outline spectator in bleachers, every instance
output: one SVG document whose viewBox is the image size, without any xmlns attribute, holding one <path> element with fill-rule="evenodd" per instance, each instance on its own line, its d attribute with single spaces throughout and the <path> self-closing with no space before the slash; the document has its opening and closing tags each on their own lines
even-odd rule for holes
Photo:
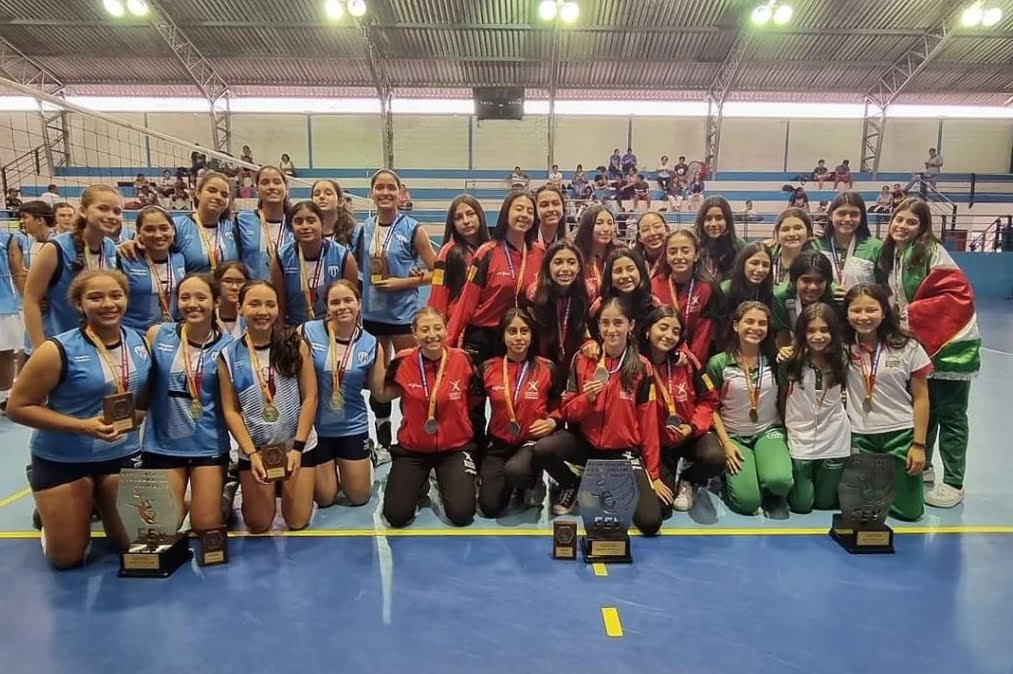
<svg viewBox="0 0 1013 674">
<path fill-rule="evenodd" d="M 900 183 L 893 183 L 892 194 L 891 213 L 907 196 L 905 190 L 901 187 Z"/>
<path fill-rule="evenodd" d="M 589 184 L 589 179 L 586 172 L 581 164 L 577 164 L 571 184 L 571 192 L 574 198 L 583 200 L 586 188 Z"/>
<path fill-rule="evenodd" d="M 400 211 L 411 211 L 413 208 L 413 204 L 411 199 L 411 195 L 405 183 L 402 182 L 399 188 L 398 207 Z"/>
<path fill-rule="evenodd" d="M 255 163 L 250 146 L 244 145 L 242 148 L 240 159 L 241 161 L 252 164 Z"/>
<path fill-rule="evenodd" d="M 136 198 L 136 200 L 142 208 L 146 206 L 158 206 L 158 195 L 149 183 L 145 182 L 142 186 Z"/>
<path fill-rule="evenodd" d="M 667 193 L 671 184 L 673 174 L 673 170 L 668 156 L 662 156 L 656 171 L 656 179 L 660 189 L 665 193 Z"/>
<path fill-rule="evenodd" d="M 72 231 L 76 217 L 77 211 L 76 207 L 67 202 L 57 202 L 53 207 L 55 214 L 55 222 L 56 234 Z"/>
<path fill-rule="evenodd" d="M 5 207 L 10 218 L 15 218 L 18 210 L 21 206 L 22 202 L 19 196 L 20 193 L 18 188 L 8 188 L 5 201 Z"/>
<path fill-rule="evenodd" d="M 142 187 L 148 184 L 148 182 L 144 173 L 138 173 L 135 180 L 133 184 L 133 194 L 134 198 L 139 197 Z"/>
<path fill-rule="evenodd" d="M 564 177 L 557 164 L 553 164 L 548 175 L 548 184 L 562 190 Z"/>
<path fill-rule="evenodd" d="M 752 200 L 746 200 L 742 214 L 741 221 L 745 223 L 754 222 L 763 222 L 765 218 L 756 211 Z"/>
<path fill-rule="evenodd" d="M 616 199 L 621 210 L 624 208 L 622 204 L 623 200 L 632 200 L 634 197 L 635 186 L 637 181 L 637 176 L 635 167 L 631 167 L 627 171 L 623 178 L 616 187 Z"/>
<path fill-rule="evenodd" d="M 173 176 L 172 172 L 168 169 L 165 169 L 162 174 L 161 180 L 159 186 L 159 191 L 162 196 L 168 198 L 172 196 L 176 180 Z"/>
<path fill-rule="evenodd" d="M 203 170 L 207 167 L 207 156 L 198 150 L 193 150 L 190 155 L 191 163 L 189 174 L 190 184 L 194 186 L 198 177 L 199 172 Z M 196 147 L 200 147 L 198 143 Z"/>
<path fill-rule="evenodd" d="M 681 212 L 686 195 L 684 184 L 678 177 L 673 177 L 665 194 L 669 212 Z"/>
<path fill-rule="evenodd" d="M 807 211 L 809 210 L 809 198 L 805 191 L 804 187 L 800 185 L 794 189 L 788 200 L 788 206 L 790 207 L 801 208 Z"/>
<path fill-rule="evenodd" d="M 674 174 L 685 182 L 689 175 L 689 168 L 686 162 L 686 156 L 679 156 L 676 164 L 673 169 Z"/>
<path fill-rule="evenodd" d="M 936 148 L 929 148 L 928 152 L 929 156 L 928 160 L 924 164 L 925 170 L 922 174 L 922 179 L 934 189 L 936 188 L 936 182 L 944 163 L 943 156 L 937 152 Z"/>
<path fill-rule="evenodd" d="M 826 167 L 824 159 L 819 159 L 816 167 L 812 171 L 811 175 L 812 179 L 818 183 L 818 189 L 822 190 L 825 182 L 828 178 L 829 169 Z"/>
<path fill-rule="evenodd" d="M 178 178 L 174 185 L 170 203 L 171 210 L 188 210 L 190 203 L 190 194 L 185 183 Z"/>
<path fill-rule="evenodd" d="M 284 176 L 294 177 L 296 174 L 296 168 L 289 155 L 282 153 L 278 167 Z"/>
<path fill-rule="evenodd" d="M 610 179 L 617 180 L 623 177 L 624 173 L 624 169 L 622 167 L 622 158 L 619 150 L 617 147 L 610 157 L 608 163 L 608 175 Z"/>
<path fill-rule="evenodd" d="M 692 179 L 688 186 L 689 200 L 689 205 L 692 210 L 698 209 L 705 193 L 705 184 L 701 177 L 699 172 L 694 172 Z"/>
<path fill-rule="evenodd" d="M 844 159 L 841 164 L 836 167 L 833 175 L 834 181 L 834 189 L 838 190 L 839 186 L 843 184 L 848 190 L 852 189 L 854 180 L 852 174 L 849 161 L 848 159 Z"/>
<path fill-rule="evenodd" d="M 49 184 L 46 191 L 38 199 L 52 206 L 63 199 L 60 197 L 57 184 Z"/>
<path fill-rule="evenodd" d="M 628 175 L 631 169 L 636 172 L 638 161 L 636 155 L 633 153 L 632 148 L 628 147 L 626 153 L 621 156 L 621 167 L 623 172 Z"/>
<path fill-rule="evenodd" d="M 821 200 L 818 205 L 813 215 L 814 236 L 821 237 L 827 222 L 827 214 L 828 200 Z"/>
<path fill-rule="evenodd" d="M 707 181 L 710 176 L 710 164 L 713 163 L 714 155 L 708 155 L 705 161 L 701 164 L 699 169 L 700 179 L 703 181 Z"/>
<path fill-rule="evenodd" d="M 644 211 L 650 210 L 651 204 L 650 185 L 646 178 L 643 174 L 638 174 L 633 186 L 634 190 L 634 194 L 633 211 L 639 210 L 639 205 L 643 203 Z"/>
<path fill-rule="evenodd" d="M 894 200 L 893 194 L 889 185 L 884 185 L 881 190 L 876 202 L 869 210 L 870 213 L 885 214 L 892 213 Z"/>
<path fill-rule="evenodd" d="M 512 173 L 507 179 L 511 189 L 526 189 L 530 182 L 530 178 L 522 171 L 520 166 L 515 166 Z"/>
</svg>

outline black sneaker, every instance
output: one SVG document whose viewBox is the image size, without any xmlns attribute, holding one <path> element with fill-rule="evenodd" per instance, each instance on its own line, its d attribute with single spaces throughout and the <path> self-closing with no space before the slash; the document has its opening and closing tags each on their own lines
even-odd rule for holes
<svg viewBox="0 0 1013 674">
<path fill-rule="evenodd" d="M 391 446 L 392 436 L 391 422 L 389 420 L 383 422 L 377 423 L 375 428 L 377 437 L 377 443 L 384 448 L 388 448 Z"/>
<path fill-rule="evenodd" d="M 42 524 L 41 517 L 37 509 L 34 509 L 32 515 L 33 527 L 37 530 L 42 531 Z"/>
<path fill-rule="evenodd" d="M 559 516 L 572 514 L 576 507 L 577 503 L 577 487 L 567 487 L 561 489 L 553 503 L 552 510 L 553 514 Z"/>
</svg>

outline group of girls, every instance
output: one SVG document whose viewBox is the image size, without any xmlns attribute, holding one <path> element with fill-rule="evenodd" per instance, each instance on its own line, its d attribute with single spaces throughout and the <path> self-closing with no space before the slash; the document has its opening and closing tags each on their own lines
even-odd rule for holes
<svg viewBox="0 0 1013 674">
<path fill-rule="evenodd" d="M 435 475 L 444 514 L 455 526 L 504 513 L 515 496 L 531 506 L 545 502 L 545 474 L 551 477 L 553 514 L 573 512 L 582 467 L 590 458 L 630 461 L 640 488 L 634 523 L 646 534 L 656 533 L 671 510 L 689 510 L 699 487 L 724 474 L 728 505 L 737 512 L 754 514 L 765 499 L 784 499 L 795 512 L 832 507 L 842 461 L 853 449 L 893 454 L 900 465 L 895 515 L 913 520 L 921 515 L 921 471 L 930 427 L 938 425 L 948 488 L 960 491 L 966 442 L 966 381 L 977 367 L 972 301 L 946 336 L 924 318 L 947 305 L 962 276 L 931 234 L 931 216 L 922 203 L 912 199 L 897 209 L 886 244 L 871 243 L 863 201 L 855 192 L 838 195 L 823 237 L 816 239 L 806 213 L 790 210 L 778 222 L 772 244 L 744 244 L 736 238 L 730 206 L 719 196 L 704 201 L 694 229 L 671 232 L 659 213 L 642 215 L 634 248 L 617 244 L 612 213 L 594 206 L 585 210 L 571 242 L 563 230 L 564 196 L 554 188 L 509 193 L 490 232 L 481 205 L 468 195 L 455 199 L 448 211 L 443 246 L 436 254 L 424 227 L 398 210 L 399 178 L 389 169 L 375 173 L 370 187 L 377 214 L 355 226 L 334 181 L 317 181 L 311 201 L 289 204 L 284 175 L 266 166 L 255 177 L 260 199 L 256 212 L 231 215 L 228 179 L 208 172 L 196 187 L 193 213 L 172 217 L 156 206 L 138 212 L 134 236 L 119 243 L 123 200 L 113 187 L 98 185 L 84 190 L 72 231 L 54 236 L 23 263 L 27 362 L 10 395 L 8 416 L 33 428 L 31 478 L 48 558 L 59 567 L 78 565 L 85 556 L 93 506 L 116 544 L 130 541 L 114 508 L 119 469 L 126 466 L 166 470 L 177 501 L 196 532 L 224 525 L 222 494 L 231 447 L 237 453 L 243 520 L 253 533 L 270 530 L 280 494 L 282 519 L 294 530 L 308 525 L 314 506 L 367 504 L 373 483 L 367 390 L 378 444 L 392 451 L 382 510 L 390 526 L 408 526 Z M 104 399 L 125 394 L 135 401 L 136 414 L 127 425 L 103 418 Z M 281 447 L 287 457 L 283 480 L 274 480 L 262 450 Z M 924 378 L 933 368 L 946 374 L 938 409 Z M 394 399 L 399 399 L 402 421 L 394 442 L 390 419 Z M 419 308 L 419 287 L 431 283 L 430 306 Z M 920 346 L 933 338 L 932 362 Z"/>
</svg>

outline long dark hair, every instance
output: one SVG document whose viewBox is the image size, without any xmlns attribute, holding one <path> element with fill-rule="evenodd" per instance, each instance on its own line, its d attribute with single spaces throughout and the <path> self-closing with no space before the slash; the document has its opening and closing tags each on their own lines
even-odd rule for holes
<svg viewBox="0 0 1013 674">
<path fill-rule="evenodd" d="M 627 353 L 620 371 L 620 380 L 623 388 L 629 391 L 635 386 L 637 377 L 645 373 L 646 369 L 640 359 L 640 353 L 635 332 L 631 331 L 627 338 Z M 632 306 L 626 298 L 612 297 L 603 301 L 599 315 L 599 319 L 607 309 L 615 308 L 629 321 L 635 323 L 636 319 Z M 638 329 L 634 323 L 633 330 Z"/>
<path fill-rule="evenodd" d="M 650 331 L 654 324 L 663 319 L 673 319 L 680 324 L 680 336 L 678 341 L 668 354 L 677 353 L 685 342 L 686 335 L 682 319 L 678 311 L 671 307 L 666 306 L 662 306 L 652 310 L 637 326 L 637 331 L 639 347 L 643 354 L 648 355 L 652 353 L 649 335 Z"/>
<path fill-rule="evenodd" d="M 283 317 L 279 314 L 271 333 L 270 354 L 270 364 L 282 375 L 288 377 L 297 377 L 302 365 L 302 356 L 300 352 L 301 336 L 295 329 L 286 328 L 282 325 Z M 268 287 L 278 298 L 279 292 L 272 283 L 264 280 L 253 280 L 244 284 L 239 293 L 238 302 L 239 307 L 243 304 L 246 296 L 251 289 L 257 287 Z"/>
<path fill-rule="evenodd" d="M 825 303 L 834 305 L 832 288 L 833 270 L 832 264 L 828 257 L 815 250 L 802 251 L 793 262 L 789 270 L 789 281 L 791 288 L 797 292 L 796 282 L 803 276 L 814 273 L 822 276 L 825 280 L 825 288 L 819 301 Z"/>
<path fill-rule="evenodd" d="M 536 203 L 534 196 L 528 190 L 510 190 L 502 204 L 498 216 L 496 226 L 490 238 L 500 241 L 505 241 L 509 225 L 508 226 L 509 213 L 515 200 L 525 198 L 531 201 L 533 214 L 532 219 L 533 224 L 524 235 L 524 242 L 527 247 L 531 247 L 535 241 L 538 233 Z"/>
<path fill-rule="evenodd" d="M 825 351 L 827 363 L 830 369 L 831 377 L 825 384 L 826 388 L 846 382 L 847 362 L 844 357 L 843 330 L 837 311 L 829 304 L 819 302 L 803 307 L 793 330 L 794 348 L 792 355 L 786 362 L 785 367 L 788 381 L 801 382 L 804 369 L 811 359 L 811 350 L 808 344 L 808 328 L 810 323 L 818 318 L 826 322 L 830 336 L 830 342 Z"/>
<path fill-rule="evenodd" d="M 286 226 L 290 229 L 294 218 L 300 211 L 308 209 L 316 216 L 322 225 L 325 216 L 323 211 L 316 203 L 311 200 L 303 200 L 291 205 L 285 214 L 285 218 Z M 321 237 L 323 237 L 323 233 L 321 228 Z"/>
<path fill-rule="evenodd" d="M 898 349 L 904 348 L 913 337 L 901 325 L 899 317 L 890 305 L 888 291 L 885 287 L 877 284 L 862 283 L 854 286 L 846 294 L 843 305 L 843 312 L 846 317 L 851 304 L 860 297 L 864 296 L 875 300 L 880 306 L 883 318 L 876 331 L 877 340 L 886 344 L 891 348 Z M 858 340 L 855 331 L 848 320 L 845 326 L 844 331 L 845 341 L 850 345 L 857 344 Z"/>
<path fill-rule="evenodd" d="M 175 296 L 178 303 L 179 298 L 180 288 L 187 280 L 194 279 L 199 280 L 207 286 L 211 292 L 212 298 L 216 303 L 220 296 L 220 286 L 215 276 L 208 272 L 191 272 L 184 276 L 175 287 Z M 212 327 L 215 328 L 214 312 L 212 312 Z"/>
<path fill-rule="evenodd" d="M 224 181 L 229 191 L 228 197 L 229 201 L 218 217 L 218 222 L 230 220 L 232 216 L 231 212 L 232 198 L 232 185 L 228 177 L 221 173 L 213 171 L 205 171 L 195 188 L 192 199 L 195 209 L 199 209 L 199 194 L 210 180 L 217 179 Z"/>
<path fill-rule="evenodd" d="M 42 220 L 47 227 L 51 228 L 55 227 L 56 222 L 55 217 L 55 209 L 45 202 L 40 200 L 31 200 L 23 203 L 17 210 L 19 219 L 25 214 L 31 215 L 33 218 Z"/>
<path fill-rule="evenodd" d="M 735 228 L 734 216 L 729 202 L 723 196 L 713 196 L 704 200 L 697 212 L 695 223 L 695 232 L 701 244 L 701 257 L 709 261 L 722 276 L 728 273 L 734 263 L 738 248 L 738 241 Z M 715 207 L 720 209 L 726 224 L 724 232 L 715 240 L 711 239 L 706 233 L 704 226 L 707 211 Z"/>
<path fill-rule="evenodd" d="M 537 371 L 537 364 L 539 337 L 537 326 L 534 318 L 526 309 L 519 307 L 511 307 L 505 313 L 498 326 L 499 343 L 497 345 L 496 354 L 505 356 L 505 345 L 506 331 L 510 323 L 515 319 L 521 319 L 527 326 L 531 334 L 531 339 L 525 360 L 533 365 L 532 374 Z"/>
<path fill-rule="evenodd" d="M 641 278 L 639 283 L 626 299 L 630 302 L 630 308 L 633 312 L 633 318 L 646 316 L 655 306 L 652 296 L 649 273 L 644 258 L 635 250 L 623 248 L 619 248 L 612 251 L 606 259 L 600 293 L 602 300 L 602 310 L 609 299 L 624 296 L 613 286 L 612 275 L 613 267 L 616 261 L 625 257 L 633 261 Z"/>
<path fill-rule="evenodd" d="M 911 248 L 910 265 L 917 268 L 925 263 L 933 246 L 941 244 L 932 231 L 932 216 L 931 211 L 927 203 L 917 197 L 909 197 L 902 201 L 893 211 L 893 218 L 902 211 L 910 211 L 919 219 L 919 227 L 918 234 L 909 244 Z M 896 247 L 896 243 L 891 236 L 887 236 L 884 241 L 878 264 L 884 276 L 889 277 L 893 270 Z"/>
<path fill-rule="evenodd" d="M 448 290 L 451 301 L 457 298 L 466 280 L 467 269 L 468 243 L 457 231 L 454 221 L 457 208 L 463 203 L 469 206 L 478 214 L 479 225 L 476 242 L 476 248 L 490 239 L 485 213 L 479 201 L 471 195 L 463 194 L 455 198 L 451 203 L 447 211 L 446 222 L 443 238 L 444 245 L 452 241 L 453 245 L 449 250 L 444 263 L 444 279 L 443 284 Z"/>
<path fill-rule="evenodd" d="M 639 235 L 640 225 L 649 217 L 656 217 L 665 225 L 666 231 L 666 242 L 668 234 L 668 224 L 663 214 L 657 211 L 651 211 L 649 210 L 640 215 L 636 222 L 637 233 L 637 240 L 632 248 L 639 253 L 646 263 L 648 256 L 646 248 L 640 240 Z M 665 255 L 664 244 L 659 255 L 659 261 L 664 259 Z"/>
<path fill-rule="evenodd" d="M 281 178 L 286 190 L 286 194 L 283 203 L 282 212 L 287 214 L 291 207 L 290 198 L 288 190 L 288 177 L 277 167 L 273 165 L 262 165 L 256 172 L 254 178 L 254 183 L 257 187 L 258 192 L 257 211 L 261 211 L 263 206 L 262 200 L 259 196 L 259 182 L 261 177 L 265 172 L 272 171 L 277 173 Z M 284 226 L 290 227 L 287 219 Z"/>
<path fill-rule="evenodd" d="M 594 250 L 594 230 L 595 222 L 599 214 L 603 212 L 608 213 L 613 220 L 613 229 L 615 225 L 615 218 L 610 211 L 600 204 L 594 204 L 587 206 L 581 215 L 573 240 L 574 245 L 581 255 L 584 265 L 594 264 L 595 257 Z M 606 256 L 618 247 L 613 236 L 613 240 L 609 245 L 606 251 Z"/>
<path fill-rule="evenodd" d="M 730 286 L 725 298 L 726 306 L 731 312 L 744 301 L 758 301 L 768 306 L 773 302 L 773 252 L 761 241 L 755 241 L 745 246 L 736 256 L 730 279 Z M 745 264 L 750 258 L 761 253 L 767 255 L 771 262 L 771 269 L 767 276 L 755 290 L 746 277 Z"/>
<path fill-rule="evenodd" d="M 550 191 L 555 193 L 559 196 L 561 203 L 561 210 L 559 222 L 557 226 L 557 238 L 563 238 L 566 234 L 565 230 L 566 226 L 566 198 L 561 187 L 546 183 L 538 188 L 534 194 L 535 216 L 535 223 L 534 227 L 536 230 L 540 229 L 540 219 L 538 215 L 538 198 L 543 192 Z"/>
<path fill-rule="evenodd" d="M 829 248 L 834 234 L 833 213 L 837 208 L 847 205 L 859 207 L 860 212 L 860 221 L 854 232 L 855 242 L 860 243 L 872 236 L 868 223 L 866 202 L 860 193 L 853 191 L 846 191 L 840 193 L 832 200 L 827 208 L 827 217 L 820 240 Z"/>
<path fill-rule="evenodd" d="M 347 247 L 351 246 L 351 236 L 355 226 L 355 219 L 349 211 L 344 202 L 344 194 L 343 190 L 338 182 L 332 179 L 321 179 L 314 182 L 311 188 L 311 197 L 317 186 L 321 183 L 327 183 L 333 188 L 337 196 L 338 202 L 336 211 L 337 217 L 334 226 L 332 237 L 335 241 L 341 243 Z"/>
<path fill-rule="evenodd" d="M 541 338 L 546 348 L 544 353 L 568 353 L 576 350 L 576 346 L 581 342 L 587 326 L 587 313 L 589 302 L 585 281 L 584 266 L 580 252 L 575 245 L 561 238 L 551 245 L 544 255 L 539 272 L 536 289 L 531 305 L 531 311 L 542 333 Z M 565 291 L 552 280 L 550 270 L 552 260 L 561 250 L 569 250 L 577 257 L 578 269 L 573 282 Z M 563 321 L 557 310 L 557 299 L 570 298 L 567 332 L 569 346 L 559 342 L 557 321 Z"/>
<path fill-rule="evenodd" d="M 753 301 L 746 301 L 739 304 L 734 311 L 729 326 L 730 335 L 729 335 L 727 352 L 733 355 L 740 353 L 738 336 L 734 332 L 734 325 L 741 320 L 748 311 L 757 310 L 764 313 L 768 322 L 767 333 L 759 348 L 760 353 L 767 359 L 768 366 L 775 368 L 776 350 L 774 336 L 774 328 L 772 318 L 772 313 L 769 307 L 759 302 Z"/>
</svg>

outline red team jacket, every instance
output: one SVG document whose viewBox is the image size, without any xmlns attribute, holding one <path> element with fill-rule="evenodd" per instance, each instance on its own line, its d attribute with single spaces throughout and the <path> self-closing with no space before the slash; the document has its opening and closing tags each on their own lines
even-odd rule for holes
<svg viewBox="0 0 1013 674">
<path fill-rule="evenodd" d="M 658 389 L 654 401 L 658 426 L 661 433 L 660 444 L 662 448 L 671 448 L 703 435 L 713 429 L 713 416 L 720 403 L 718 392 L 706 386 L 701 377 L 704 370 L 691 351 L 684 345 L 679 350 L 687 354 L 688 363 L 681 367 L 674 364 L 678 361 L 678 354 L 673 353 L 668 362 L 658 365 L 655 369 L 657 379 L 667 388 L 673 400 L 678 416 L 694 430 L 691 438 L 681 438 L 664 424 L 669 412 L 662 392 Z M 671 363 L 671 380 L 669 380 L 669 363 Z"/>
<path fill-rule="evenodd" d="M 521 274 L 521 252 L 503 241 L 493 240 L 481 245 L 475 254 L 468 272 L 468 276 L 448 326 L 448 344 L 459 345 L 462 341 L 465 329 L 468 325 L 485 328 L 497 327 L 506 310 L 525 300 L 525 290 L 536 280 L 545 250 L 537 243 L 528 249 L 525 269 L 518 289 L 517 279 L 511 276 L 510 265 L 506 259 L 508 250 L 515 274 Z"/>
<path fill-rule="evenodd" d="M 683 325 L 684 340 L 699 363 L 706 363 L 710 354 L 712 340 L 715 328 L 714 320 L 710 317 L 714 292 L 712 284 L 700 282 L 698 278 L 694 284 L 692 300 L 688 297 L 689 283 L 677 288 L 678 298 L 673 298 L 668 275 L 659 275 L 652 278 L 651 285 L 652 294 L 662 304 L 677 310 Z"/>
<path fill-rule="evenodd" d="M 491 414 L 488 431 L 489 435 L 509 445 L 520 445 L 527 441 L 536 439 L 527 431 L 533 422 L 551 417 L 560 422 L 558 414 L 558 391 L 554 388 L 555 366 L 551 361 L 538 356 L 530 365 L 517 396 L 512 396 L 517 384 L 517 378 L 523 368 L 523 364 L 508 362 L 508 373 L 512 384 L 511 393 L 516 417 L 522 428 L 521 435 L 515 435 L 509 431 L 510 418 L 506 407 L 502 367 L 503 357 L 488 359 L 483 366 L 483 385 L 491 406 Z"/>
<path fill-rule="evenodd" d="M 478 383 L 470 357 L 465 351 L 448 347 L 447 361 L 442 382 L 437 392 L 436 416 L 439 426 L 437 433 L 432 435 L 425 433 L 424 426 L 428 416 L 428 405 L 418 365 L 419 346 L 396 353 L 390 364 L 386 378 L 387 382 L 397 384 L 401 390 L 400 405 L 403 421 L 397 435 L 398 443 L 409 452 L 432 453 L 459 449 L 473 441 L 473 430 L 468 411 L 479 399 Z M 428 385 L 431 392 L 435 383 L 439 362 L 423 358 Z"/>
<path fill-rule="evenodd" d="M 450 288 L 445 285 L 446 262 L 448 254 L 455 244 L 453 240 L 443 245 L 437 255 L 434 265 L 431 293 L 427 305 L 438 310 L 449 320 L 460 297 L 460 293 L 454 298 L 450 298 Z M 474 251 L 465 245 L 467 252 L 465 257 L 466 271 L 474 257 Z"/>
<path fill-rule="evenodd" d="M 632 390 L 625 390 L 618 372 L 612 375 L 593 403 L 582 391 L 584 383 L 592 378 L 598 362 L 579 353 L 574 360 L 560 410 L 562 420 L 579 425 L 579 433 L 597 450 L 622 452 L 634 448 L 641 449 L 644 466 L 652 480 L 659 477 L 660 454 L 658 418 L 654 405 L 653 369 L 648 360 L 638 356 L 645 372 L 637 377 Z M 606 366 L 612 369 L 619 363 L 614 359 L 606 357 Z"/>
</svg>

